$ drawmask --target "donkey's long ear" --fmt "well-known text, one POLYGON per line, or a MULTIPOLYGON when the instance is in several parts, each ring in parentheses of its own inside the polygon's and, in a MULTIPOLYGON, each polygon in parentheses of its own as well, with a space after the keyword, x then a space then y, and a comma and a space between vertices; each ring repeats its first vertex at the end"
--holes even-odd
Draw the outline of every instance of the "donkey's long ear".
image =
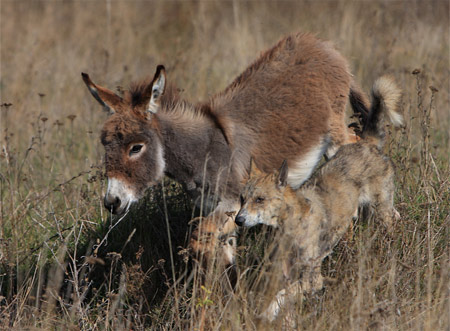
POLYGON ((249 176, 250 178, 257 177, 258 177, 264 174, 257 166, 252 157, 250 160, 250 169, 249 176))
POLYGON ((89 90, 94 97, 104 108, 108 113, 112 114, 118 111, 120 111, 123 105, 123 101, 121 97, 120 97, 110 90, 97 85, 92 82, 88 74, 82 73, 82 77, 89 90))
POLYGON ((147 112, 153 113, 153 114, 157 113, 160 107, 160 97, 164 94, 166 82, 166 78, 165 69, 163 65, 158 65, 156 71, 155 75, 152 82, 150 86, 151 90, 151 95, 149 103, 147 107, 147 112))
POLYGON ((277 182, 277 186, 280 188, 284 187, 287 185, 288 169, 287 161, 285 160, 284 160, 278 174, 276 182, 277 182))

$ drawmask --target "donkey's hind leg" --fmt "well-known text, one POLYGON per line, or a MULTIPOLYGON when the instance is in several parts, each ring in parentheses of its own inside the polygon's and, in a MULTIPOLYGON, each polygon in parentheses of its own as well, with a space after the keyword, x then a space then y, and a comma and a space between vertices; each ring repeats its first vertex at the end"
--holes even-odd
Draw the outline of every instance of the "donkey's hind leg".
POLYGON ((328 150, 326 152, 326 158, 331 158, 336 152, 340 146, 350 143, 354 142, 355 139, 351 139, 351 136, 345 120, 345 112, 347 101, 347 95, 341 95, 332 101, 329 122, 329 132, 331 140, 328 150))

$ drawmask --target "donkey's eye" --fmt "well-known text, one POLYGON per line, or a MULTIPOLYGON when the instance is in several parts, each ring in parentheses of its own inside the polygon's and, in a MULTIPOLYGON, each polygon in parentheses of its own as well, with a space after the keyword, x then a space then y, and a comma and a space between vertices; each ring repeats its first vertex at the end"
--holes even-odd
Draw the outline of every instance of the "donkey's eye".
POLYGON ((129 155, 131 156, 135 154, 138 154, 141 150, 143 146, 144 145, 138 144, 135 145, 134 144, 130 150, 129 155))
POLYGON ((255 200, 256 203, 262 203, 264 200, 264 198, 262 197, 257 197, 255 200))

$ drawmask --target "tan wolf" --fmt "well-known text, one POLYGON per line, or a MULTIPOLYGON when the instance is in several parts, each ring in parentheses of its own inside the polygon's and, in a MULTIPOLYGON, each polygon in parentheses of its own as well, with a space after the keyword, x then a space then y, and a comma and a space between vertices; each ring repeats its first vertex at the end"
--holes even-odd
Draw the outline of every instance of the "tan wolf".
POLYGON ((329 254, 348 228, 359 205, 368 204, 374 207, 381 220, 390 230, 393 224, 393 219, 400 216, 393 206, 394 184, 394 167, 391 160, 382 153, 385 122, 381 119, 385 114, 396 127, 403 124, 403 118, 396 110, 401 94, 393 80, 387 77, 381 77, 374 84, 372 91, 372 106, 362 132, 362 139, 356 143, 342 146, 332 158, 320 167, 313 177, 299 188, 295 190, 287 184, 288 169, 287 162, 284 162, 279 172, 268 174, 263 173, 252 163, 250 178, 242 194, 242 206, 235 220, 238 225, 249 227, 258 224, 264 224, 280 228, 283 236, 278 245, 278 252, 288 253, 280 257, 284 274, 289 284, 289 279, 296 280, 278 293, 262 316, 271 321, 276 318, 284 304, 302 293, 318 291, 323 288, 323 278, 320 271, 322 261, 329 254))

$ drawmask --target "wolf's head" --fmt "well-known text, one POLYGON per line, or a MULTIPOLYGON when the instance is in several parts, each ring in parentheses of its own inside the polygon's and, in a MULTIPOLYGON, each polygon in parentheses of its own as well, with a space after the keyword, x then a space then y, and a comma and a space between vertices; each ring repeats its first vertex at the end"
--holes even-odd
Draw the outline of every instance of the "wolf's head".
POLYGON ((258 169, 253 161, 251 165, 250 176, 241 196, 241 208, 235 219, 237 225, 249 227, 259 224, 265 224, 271 226, 277 227, 280 210, 284 202, 284 193, 286 189, 287 183, 288 166, 286 161, 284 161, 279 171, 267 175, 258 169))

